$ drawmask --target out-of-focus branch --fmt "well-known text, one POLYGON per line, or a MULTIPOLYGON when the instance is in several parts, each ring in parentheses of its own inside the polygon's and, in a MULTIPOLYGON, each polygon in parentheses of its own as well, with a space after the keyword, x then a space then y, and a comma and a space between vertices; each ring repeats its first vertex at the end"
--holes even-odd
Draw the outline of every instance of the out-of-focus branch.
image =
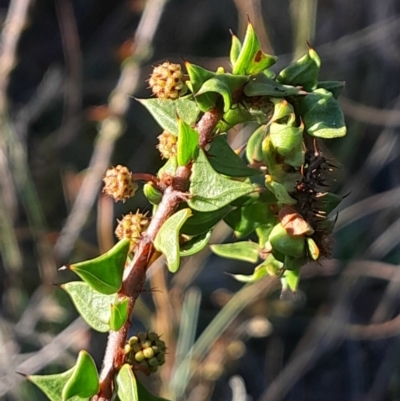
POLYGON ((13 0, 10 3, 8 12, 4 23, 4 27, 1 35, 2 43, 0 51, 0 113, 3 114, 7 108, 7 89, 10 77, 10 73, 14 67, 16 60, 16 50, 19 39, 24 28, 27 24, 27 15, 31 0, 13 0))
POLYGON ((61 232, 54 249, 56 257, 63 259, 67 257, 74 245, 93 205, 97 196, 105 170, 109 165, 116 141, 124 132, 123 116, 128 108, 130 99, 136 88, 138 83, 140 68, 140 63, 148 57, 150 47, 165 5, 168 0, 148 0, 134 38, 134 46, 130 60, 124 63, 118 83, 110 97, 108 105, 110 116, 101 123, 95 146, 88 170, 70 214, 64 227, 61 232))

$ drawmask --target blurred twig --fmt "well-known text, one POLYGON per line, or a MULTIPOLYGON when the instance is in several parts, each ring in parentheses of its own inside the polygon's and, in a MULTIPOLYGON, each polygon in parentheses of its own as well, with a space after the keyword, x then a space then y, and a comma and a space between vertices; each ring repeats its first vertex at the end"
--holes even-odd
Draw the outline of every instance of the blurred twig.
POLYGON ((84 224, 97 196, 105 170, 109 166, 110 160, 116 141, 124 132, 123 116, 128 108, 130 99, 138 84, 140 65, 148 56, 150 47, 165 5, 166 0, 148 0, 145 7, 142 17, 134 37, 134 46, 130 60, 126 60, 116 87, 110 97, 108 106, 111 116, 104 120, 101 124, 87 174, 82 185, 67 221, 61 232, 54 249, 56 256, 60 259, 65 259, 72 249, 84 224))

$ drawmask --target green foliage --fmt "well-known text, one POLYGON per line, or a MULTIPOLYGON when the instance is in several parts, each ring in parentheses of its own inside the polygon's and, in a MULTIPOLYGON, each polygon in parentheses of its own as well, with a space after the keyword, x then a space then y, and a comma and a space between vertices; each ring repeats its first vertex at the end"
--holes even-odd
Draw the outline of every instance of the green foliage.
MULTIPOLYGON (((164 255, 170 272, 177 273, 182 257, 194 255, 206 247, 217 224, 223 220, 242 241, 210 246, 213 252, 222 257, 258 264, 251 275, 233 275, 237 281, 248 283, 270 276, 280 278, 283 287, 294 291, 298 288, 301 268, 308 260, 317 260, 330 254, 327 245, 334 223, 328 216, 342 199, 335 194, 322 190, 332 169, 326 158, 319 150, 317 141, 344 136, 346 132, 343 114, 336 99, 344 83, 333 81, 318 81, 321 62, 317 53, 312 47, 306 55, 282 70, 276 77, 269 69, 278 59, 263 52, 253 28, 249 22, 243 43, 233 34, 230 52, 231 74, 221 67, 215 72, 185 61, 187 76, 181 76, 181 66, 164 63, 162 69, 168 72, 168 82, 177 97, 183 87, 175 88, 177 82, 190 92, 175 100, 168 99, 164 77, 153 77, 151 81, 160 83, 164 99, 139 99, 140 103, 144 105, 164 130, 172 134, 173 145, 163 157, 169 158, 157 173, 148 180, 149 174, 137 174, 145 183, 143 192, 154 208, 153 222, 136 228, 135 248, 129 239, 123 239, 101 257, 68 266, 84 280, 60 285, 68 293, 80 314, 93 329, 103 332, 117 331, 125 337, 126 333, 121 329, 130 318, 131 310, 145 280, 144 274, 157 252, 164 255), (251 121, 253 129, 243 153, 232 149, 224 132, 233 127, 251 121), (129 253, 135 255, 127 267, 126 262, 129 253)), ((165 361, 166 346, 156 333, 138 333, 123 345, 119 344, 111 366, 115 370, 112 383, 106 383, 120 401, 159 401, 163 399, 152 395, 140 384, 134 373, 136 369, 153 374, 165 361)), ((52 401, 75 401, 88 399, 99 391, 99 380, 92 358, 82 350, 74 368, 61 374, 46 376, 29 376, 30 380, 43 390, 52 401)), ((116 182, 115 186, 123 186, 125 182, 116 182)), ((130 231, 128 224, 121 232, 130 231)))
POLYGON ((116 244, 110 251, 94 259, 74 264, 68 266, 69 269, 73 271, 78 275, 96 291, 107 295, 116 293, 120 289, 122 282, 122 276, 127 256, 129 251, 130 243, 128 239, 123 239, 116 244))
POLYGON ((179 211, 170 217, 161 228, 154 241, 154 245, 156 249, 164 254, 167 260, 168 269, 173 273, 178 270, 180 263, 179 236, 179 232, 184 223, 191 215, 192 211, 188 208, 179 211))
POLYGON ((51 401, 87 401, 99 391, 99 380, 97 370, 94 362, 91 356, 85 351, 81 351, 75 366, 66 372, 58 374, 42 376, 38 375, 32 376, 28 376, 28 379, 43 391, 48 396, 51 401))

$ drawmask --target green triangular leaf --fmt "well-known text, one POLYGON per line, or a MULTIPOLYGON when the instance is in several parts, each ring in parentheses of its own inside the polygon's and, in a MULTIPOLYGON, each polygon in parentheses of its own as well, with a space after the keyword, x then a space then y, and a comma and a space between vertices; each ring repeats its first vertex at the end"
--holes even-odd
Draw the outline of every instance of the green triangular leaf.
POLYGON ((193 255, 201 251, 208 243, 211 237, 212 233, 212 231, 210 231, 203 234, 194 237, 187 242, 180 246, 180 255, 181 257, 185 257, 193 255))
POLYGON ((262 143, 266 135, 266 126, 262 125, 255 130, 250 137, 247 144, 246 149, 246 157, 250 163, 254 163, 261 162, 263 159, 262 143))
POLYGON ((296 203, 296 200, 291 197, 290 196, 287 190, 284 185, 280 183, 273 180, 270 175, 266 176, 265 184, 268 189, 274 194, 277 200, 279 205, 291 205, 296 203))
MULTIPOLYGON (((44 394, 48 397, 50 401, 63 401, 62 396, 62 391, 65 385, 69 379, 73 374, 74 368, 72 368, 65 372, 59 374, 45 375, 30 375, 26 378, 43 391, 44 394)), ((81 397, 72 397, 69 401, 89 401, 89 398, 82 399, 81 397)))
POLYGON ((128 318, 128 297, 123 297, 122 299, 118 299, 115 303, 111 304, 111 314, 109 323, 111 330, 116 331, 117 331, 124 325, 128 318))
POLYGON ((335 138, 344 136, 346 133, 346 128, 343 113, 338 102, 331 93, 324 89, 318 89, 303 98, 300 104, 300 112, 302 116, 307 133, 312 136, 329 139, 330 138, 335 138))
POLYGON ((94 329, 100 332, 106 332, 110 330, 109 322, 111 317, 110 305, 115 302, 117 298, 117 294, 107 295, 102 294, 92 289, 86 282, 70 282, 60 286, 62 287, 70 296, 76 308, 85 321, 94 329))
POLYGON ((244 87, 244 94, 249 97, 254 96, 261 96, 284 97, 296 95, 305 95, 307 92, 296 87, 287 85, 283 85, 279 83, 274 80, 269 78, 264 74, 260 74, 250 79, 248 83, 244 87))
POLYGON ((235 104, 231 109, 224 113, 223 118, 219 122, 217 126, 218 132, 225 132, 237 124, 253 120, 253 116, 251 114, 243 105, 239 104, 235 104))
POLYGON ((204 82, 200 89, 196 94, 196 96, 212 92, 219 93, 217 94, 221 95, 224 101, 224 112, 227 112, 232 106, 234 99, 232 98, 234 93, 244 85, 248 80, 248 76, 240 76, 226 73, 224 74, 216 75, 216 76, 204 82))
POLYGON ((311 91, 317 87, 318 77, 320 66, 320 59, 317 53, 314 49, 310 48, 307 54, 298 60, 281 71, 277 77, 277 81, 281 83, 296 86, 301 86, 307 91, 311 91))
POLYGON ((250 22, 248 25, 244 41, 240 52, 233 69, 233 74, 250 75, 257 74, 268 68, 277 62, 276 56, 268 55, 262 52, 260 44, 253 27, 250 22))
POLYGON ((184 223, 191 215, 191 210, 187 208, 179 211, 167 219, 160 229, 154 241, 154 245, 156 249, 164 254, 167 260, 168 268, 173 273, 178 270, 180 263, 179 240, 179 232, 184 223))
POLYGON ((215 244, 210 246, 212 251, 219 256, 226 258, 244 261, 252 263, 256 263, 259 257, 260 248, 258 244, 253 242, 247 241, 239 242, 227 244, 215 244))
POLYGON ((231 63, 233 69, 240 53, 241 47, 242 46, 240 41, 236 35, 234 35, 231 31, 232 38, 232 42, 230 52, 230 61, 231 63))
POLYGON ((89 401, 90 397, 96 394, 98 391, 99 382, 96 368, 90 355, 84 351, 81 351, 76 365, 67 371, 62 373, 49 375, 33 375, 27 376, 27 379, 40 388, 51 401, 89 401), (82 369, 88 369, 87 373, 82 371, 82 369), (88 379, 86 383, 85 382, 86 373, 88 379), (78 393, 74 391, 76 385, 78 393), (78 375, 80 375, 81 379, 76 377, 78 375), (67 391, 67 395, 63 393, 67 391))
POLYGON ((179 117, 189 125, 195 124, 200 111, 195 102, 191 97, 186 96, 175 100, 153 98, 155 99, 136 99, 147 109, 162 128, 167 131, 178 136, 178 121, 177 117, 179 117))
POLYGON ((214 139, 208 152, 208 160, 215 171, 221 174, 232 177, 248 177, 261 174, 261 171, 247 167, 241 157, 237 155, 229 145, 226 138, 226 135, 219 135, 214 139))
POLYGON ((72 374, 69 378, 62 391, 62 397, 63 401, 66 401, 73 397, 77 396, 83 398, 91 397, 99 392, 99 379, 97 369, 93 359, 86 351, 80 351, 76 365, 72 374))
POLYGON ((178 126, 179 124, 179 129, 177 145, 177 159, 178 165, 183 166, 187 165, 195 156, 198 145, 199 140, 199 136, 197 131, 193 129, 187 124, 183 120, 179 119, 178 126))
POLYGON ((121 239, 114 247, 104 254, 94 259, 70 265, 61 269, 68 268, 73 271, 95 290, 103 294, 111 294, 115 293, 120 289, 122 282, 122 277, 126 260, 130 246, 130 241, 127 239, 121 239))
POLYGON ((203 84, 208 80, 216 76, 216 74, 197 65, 190 63, 186 61, 185 66, 189 76, 190 81, 191 82, 187 83, 194 94, 198 92, 203 84))
MULTIPOLYGON (((137 387, 137 383, 135 377, 133 373, 130 365, 124 364, 118 373, 116 378, 117 392, 118 397, 120 401, 139 401, 138 391, 137 387)), ((141 397, 140 401, 145 401, 147 400, 141 397)))
POLYGON ((195 236, 203 234, 209 231, 227 214, 233 209, 228 206, 219 209, 214 211, 208 212, 201 212, 194 210, 191 218, 186 221, 182 227, 181 233, 191 236, 195 236))
POLYGON ((254 271, 253 274, 249 275, 235 274, 232 275, 237 281, 247 283, 254 282, 259 280, 268 275, 268 272, 267 267, 264 263, 257 266, 254 271))
POLYGON ((212 168, 203 151, 201 149, 198 156, 193 165, 191 179, 191 183, 189 191, 192 196, 189 199, 188 203, 190 207, 198 211, 207 212, 219 209, 229 204, 234 200, 255 190, 252 184, 228 179, 219 174, 212 168))

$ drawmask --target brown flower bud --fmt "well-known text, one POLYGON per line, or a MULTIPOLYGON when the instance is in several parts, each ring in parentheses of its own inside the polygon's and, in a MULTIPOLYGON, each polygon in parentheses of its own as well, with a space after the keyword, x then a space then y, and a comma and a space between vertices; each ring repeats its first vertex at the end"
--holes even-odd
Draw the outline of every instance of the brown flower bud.
POLYGON ((168 159, 176 155, 177 151, 177 141, 178 137, 173 134, 166 131, 165 131, 160 135, 158 137, 159 143, 157 147, 160 152, 162 158, 164 159, 168 159))
POLYGON ((103 180, 105 184, 103 191, 106 194, 113 197, 115 201, 120 201, 121 199, 124 203, 129 198, 134 196, 138 186, 132 178, 132 174, 127 167, 120 165, 109 169, 108 169, 103 180))
POLYGON ((154 68, 149 80, 150 87, 153 93, 157 98, 164 99, 176 99, 182 94, 186 91, 186 86, 183 80, 183 76, 180 64, 175 64, 168 62, 164 62, 163 64, 158 66, 154 68))
POLYGON ((137 242, 141 235, 147 228, 149 224, 149 219, 143 214, 137 212, 136 214, 130 213, 126 215, 120 220, 117 222, 119 223, 115 231, 115 233, 118 239, 128 238, 131 242, 131 246, 130 251, 132 251, 137 242))

